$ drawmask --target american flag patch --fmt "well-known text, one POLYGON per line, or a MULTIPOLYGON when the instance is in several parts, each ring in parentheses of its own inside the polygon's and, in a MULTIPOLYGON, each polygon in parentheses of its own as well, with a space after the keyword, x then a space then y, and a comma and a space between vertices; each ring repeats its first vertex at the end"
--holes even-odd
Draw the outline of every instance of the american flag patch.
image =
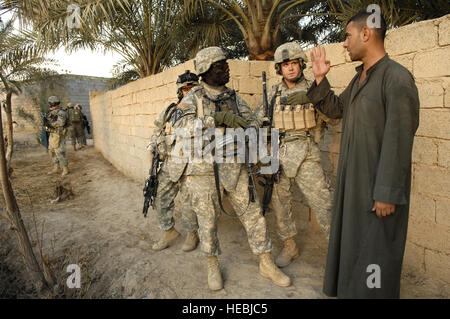
POLYGON ((178 108, 182 110, 185 110, 188 105, 185 103, 182 102, 178 104, 177 107, 178 108))

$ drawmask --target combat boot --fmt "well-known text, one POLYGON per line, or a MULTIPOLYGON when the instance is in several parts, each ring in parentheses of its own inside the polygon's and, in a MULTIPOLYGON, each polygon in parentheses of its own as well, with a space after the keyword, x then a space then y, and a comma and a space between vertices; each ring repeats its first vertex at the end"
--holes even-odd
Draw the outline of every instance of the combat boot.
POLYGON ((69 174, 68 166, 62 166, 62 172, 61 176, 63 177, 69 174))
POLYGON ((197 246, 199 242, 199 238, 197 233, 191 232, 187 232, 186 238, 182 247, 182 249, 184 252, 188 252, 193 250, 196 249, 197 246))
POLYGON ((54 162, 53 167, 53 168, 49 173, 48 171, 48 175, 54 174, 58 173, 59 167, 59 166, 56 162, 56 165, 54 162))
POLYGON ((76 151, 77 151, 76 144, 73 144, 73 150, 76 151))
POLYGON ((208 285, 211 290, 215 291, 223 289, 223 282, 221 274, 218 260, 217 256, 207 256, 208 270, 208 285))
POLYGON ((282 272, 275 264, 273 261, 271 253, 267 252, 259 255, 260 262, 259 265, 259 272, 263 277, 271 279, 273 283, 279 286, 283 287, 287 287, 291 285, 291 281, 289 277, 282 272))
POLYGON ((294 238, 290 238, 285 241, 284 242, 284 246, 282 250, 276 259, 276 265, 279 267, 285 267, 289 265, 295 258, 299 256, 299 250, 295 241, 294 238))
POLYGON ((158 251, 162 250, 168 247, 177 239, 180 234, 174 227, 173 227, 166 231, 165 231, 161 239, 156 243, 152 246, 152 249, 158 251))

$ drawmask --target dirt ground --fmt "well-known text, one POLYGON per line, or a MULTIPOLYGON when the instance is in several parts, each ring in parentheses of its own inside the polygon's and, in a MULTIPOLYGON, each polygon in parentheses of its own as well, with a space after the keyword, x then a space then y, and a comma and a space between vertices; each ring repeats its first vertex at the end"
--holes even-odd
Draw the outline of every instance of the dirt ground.
MULTIPOLYGON (((245 232, 238 220, 222 215, 219 221, 219 239, 223 254, 219 258, 224 280, 224 289, 217 292, 208 291, 205 260, 201 256, 199 248, 192 252, 187 253, 180 251, 185 234, 180 224, 176 226, 182 235, 175 245, 163 251, 155 252, 150 248, 162 233, 157 226, 155 213, 150 210, 147 219, 141 215, 143 200, 142 192, 143 181, 137 182, 121 174, 92 147, 76 152, 68 149, 67 153, 71 172, 68 177, 75 195, 73 199, 51 204, 57 182, 62 180, 59 175, 46 175, 52 166, 44 148, 37 146, 20 146, 15 152, 13 163, 14 172, 12 183, 23 218, 37 251, 42 247, 43 255, 48 254, 60 283, 65 287, 62 298, 184 298, 188 299, 207 298, 328 298, 321 292, 327 246, 326 240, 316 225, 309 221, 308 214, 296 216, 299 233, 297 239, 302 255, 283 270, 292 278, 293 286, 286 288, 278 287, 258 274, 258 260, 250 251, 245 232), (70 264, 81 265, 81 289, 69 289, 65 284, 68 275, 65 268, 70 264), (36 241, 36 230, 43 241, 36 241)), ((4 237, 0 242, 0 298, 36 298, 37 294, 15 248, 15 238, 5 219, 0 218, 0 230, 4 237)), ((428 278, 422 278, 404 271, 401 298, 450 298, 450 285, 428 278)), ((274 255, 278 254, 281 245, 275 233, 271 231, 274 247, 274 255)), ((274 215, 269 213, 267 217, 270 230, 275 229, 274 215)), ((180 215, 177 210, 175 218, 180 221, 180 215)), ((3 196, 0 203, 4 207, 3 196)))

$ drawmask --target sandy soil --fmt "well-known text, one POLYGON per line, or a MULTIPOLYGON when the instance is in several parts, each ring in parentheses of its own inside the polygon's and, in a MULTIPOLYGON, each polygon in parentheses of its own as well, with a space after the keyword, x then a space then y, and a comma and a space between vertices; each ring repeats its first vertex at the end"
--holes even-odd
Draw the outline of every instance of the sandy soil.
MULTIPOLYGON (((60 297, 79 298, 285 298, 327 298, 321 291, 327 245, 326 241, 315 223, 309 221, 309 214, 299 214, 296 219, 299 232, 297 239, 301 252, 300 258, 283 270, 292 278, 293 286, 286 288, 278 287, 259 275, 257 257, 252 255, 248 245, 245 232, 238 220, 223 216, 219 220, 219 237, 223 254, 219 257, 224 280, 224 289, 218 292, 210 292, 207 287, 206 265, 198 247, 194 252, 185 253, 180 250, 185 234, 180 224, 176 226, 183 236, 169 249, 158 252, 152 251, 151 246, 160 236, 154 212, 150 210, 147 219, 141 213, 143 201, 142 193, 143 181, 138 182, 128 178, 118 171, 92 147, 76 152, 68 149, 68 158, 71 172, 68 176, 76 198, 54 204, 49 203, 54 197, 54 189, 61 176, 45 174, 52 166, 43 147, 21 146, 16 150, 13 166, 15 170, 12 183, 24 220, 37 251, 41 245, 44 255, 48 253, 59 281, 66 288, 60 297), (69 275, 65 270, 68 264, 77 264, 81 266, 82 281, 80 289, 68 289, 64 283, 69 275), (36 229, 40 235, 44 224, 43 243, 36 242, 36 229)), ((0 230, 4 237, 0 242, 0 298, 36 298, 36 293, 18 254, 14 248, 15 238, 5 219, 0 218, 0 230)), ((450 285, 428 278, 418 277, 408 273, 403 273, 402 298, 448 298, 450 294, 450 285)), ((272 230, 275 256, 280 250, 281 244, 272 230)), ((274 216, 270 212, 267 216, 269 226, 273 230, 275 225, 274 216)), ((179 220, 180 215, 177 210, 175 217, 179 220)), ((3 197, 0 202, 4 208, 3 197)))

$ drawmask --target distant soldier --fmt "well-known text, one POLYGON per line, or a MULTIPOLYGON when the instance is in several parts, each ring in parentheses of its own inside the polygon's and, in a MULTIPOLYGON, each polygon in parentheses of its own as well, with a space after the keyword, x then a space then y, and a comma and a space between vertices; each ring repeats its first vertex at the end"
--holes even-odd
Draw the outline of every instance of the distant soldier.
POLYGON ((91 134, 91 131, 88 119, 86 115, 82 112, 82 106, 79 104, 76 105, 79 107, 79 108, 82 115, 83 129, 83 137, 82 142, 83 140, 85 146, 87 145, 86 142, 86 134, 85 130, 86 130, 88 135, 91 134))
POLYGON ((48 100, 50 110, 43 118, 45 130, 50 133, 48 149, 50 155, 53 163, 53 169, 48 174, 58 173, 59 165, 62 167, 62 176, 68 175, 68 164, 65 152, 65 136, 67 132, 67 129, 70 123, 69 121, 67 112, 59 107, 60 105, 60 99, 56 96, 51 96, 48 100))
MULTIPOLYGON (((173 165, 178 168, 171 170, 171 176, 174 181, 184 173, 180 196, 184 199, 185 203, 192 206, 198 219, 201 250, 206 257, 208 272, 208 285, 211 290, 219 290, 224 287, 219 265, 218 256, 221 252, 217 235, 217 224, 220 213, 221 202, 220 197, 226 193, 230 201, 246 231, 251 250, 255 254, 259 256, 259 271, 262 276, 283 287, 290 286, 291 280, 274 263, 271 255, 272 245, 265 219, 261 213, 261 207, 257 198, 250 200, 252 194, 249 186, 249 171, 234 158, 234 163, 213 164, 203 160, 199 163, 194 160, 179 166, 173 165)), ((178 106, 179 119, 175 124, 175 128, 183 128, 192 134, 200 121, 204 130, 211 128, 246 128, 250 126, 258 127, 259 123, 246 103, 235 91, 225 86, 230 80, 229 68, 224 51, 218 47, 208 47, 198 52, 194 60, 196 72, 202 76, 202 82, 186 95, 178 106)))
MULTIPOLYGON (((160 114, 154 123, 155 127, 152 134, 151 141, 147 148, 153 153, 158 154, 163 162, 161 169, 158 175, 158 184, 156 200, 155 199, 159 228, 165 232, 160 240, 151 247, 155 250, 162 250, 170 246, 178 237, 180 233, 174 228, 175 223, 173 218, 174 200, 178 193, 179 189, 178 182, 171 182, 168 170, 165 164, 170 156, 174 140, 173 139, 172 125, 176 118, 176 109, 177 103, 172 103, 165 109, 160 114)), ((197 219, 191 210, 190 206, 183 202, 182 215, 182 222, 183 226, 187 232, 187 236, 181 250, 188 252, 194 250, 197 246, 199 241, 197 231, 198 230, 197 219)), ((177 84, 178 104, 190 89, 198 84, 198 76, 188 70, 177 78, 177 84)))
MULTIPOLYGON (((295 239, 297 232, 295 221, 292 210, 293 192, 294 184, 298 185, 307 203, 312 209, 326 237, 328 238, 331 218, 332 193, 326 180, 320 161, 320 151, 318 145, 323 133, 327 118, 313 107, 306 95, 308 89, 310 85, 304 77, 303 71, 306 67, 307 58, 300 45, 294 42, 282 44, 277 48, 274 55, 275 68, 278 74, 283 76, 282 80, 272 88, 268 95, 268 101, 274 103, 272 126, 280 131, 280 168, 274 185, 272 203, 278 226, 278 234, 284 244, 282 251, 277 257, 276 264, 280 267, 285 267, 300 254, 295 239), (294 93, 305 98, 294 104, 290 103, 289 97, 294 93)), ((262 107, 256 110, 259 118, 263 117, 264 108, 262 107)))
POLYGON ((84 132, 83 121, 83 115, 80 108, 78 104, 74 107, 72 103, 68 103, 68 110, 71 127, 70 131, 71 135, 72 143, 74 151, 78 150, 76 149, 77 142, 81 150, 86 143, 84 132))

